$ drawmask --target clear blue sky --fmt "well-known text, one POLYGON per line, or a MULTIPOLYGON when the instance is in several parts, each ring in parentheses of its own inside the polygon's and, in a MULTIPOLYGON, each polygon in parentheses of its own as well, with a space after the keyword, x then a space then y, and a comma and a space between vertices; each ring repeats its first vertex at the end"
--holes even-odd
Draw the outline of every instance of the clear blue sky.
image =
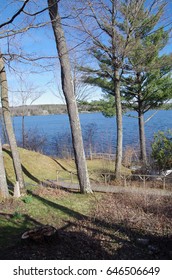
MULTIPOLYGON (((43 104, 60 103, 60 99, 57 98, 53 93, 58 91, 58 85, 60 85, 60 71, 58 59, 57 58, 50 61, 51 67, 48 64, 49 60, 39 60, 32 63, 30 66, 26 60, 24 63, 16 63, 11 60, 10 67, 12 68, 7 68, 9 89, 10 91, 10 99, 12 103, 11 105, 16 105, 16 91, 21 89, 20 79, 19 78, 21 75, 18 71, 22 73, 22 76, 24 82, 22 86, 23 90, 27 82, 27 87, 25 90, 28 90, 29 86, 35 86, 39 92, 40 91, 45 93, 33 104, 43 104), (43 63, 44 67, 39 66, 43 63), (11 70, 15 68, 15 71, 11 70)), ((15 37, 10 37, 10 39, 1 39, 1 51, 6 52, 9 44, 10 51, 14 51, 16 53, 24 53, 35 56, 50 56, 57 57, 57 53, 52 30, 50 25, 45 26, 47 27, 32 30, 22 35, 22 34, 15 37)), ((5 21, 12 16, 18 7, 22 5, 23 1, 19 1, 16 7, 17 0, 13 6, 10 0, 5 1, 0 1, 0 23, 5 21)), ((14 21, 14 25, 19 27, 27 24, 24 14, 14 21)), ((39 23, 45 21, 49 21, 48 11, 41 15, 37 18, 35 23, 39 23)), ((166 15, 169 18, 168 21, 171 20, 172 8, 172 1, 168 0, 168 7, 166 15)), ((90 99, 97 99, 101 97, 101 90, 95 89, 94 94, 90 99)), ((71 39, 72 37, 73 39, 75 34, 66 33, 70 48, 72 46, 71 39)), ((169 45, 165 48, 164 52, 167 53, 171 52, 172 39, 170 39, 169 45)), ((42 6, 46 4, 46 0, 44 1, 40 0, 35 2, 42 6)), ((28 8, 32 11, 36 6, 31 4, 28 8)))

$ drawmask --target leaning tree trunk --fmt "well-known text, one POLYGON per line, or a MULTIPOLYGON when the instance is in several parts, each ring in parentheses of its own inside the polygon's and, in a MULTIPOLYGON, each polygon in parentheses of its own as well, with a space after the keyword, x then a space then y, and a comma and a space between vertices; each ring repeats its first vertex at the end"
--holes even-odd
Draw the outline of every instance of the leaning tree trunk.
POLYGON ((3 116, 9 142, 11 149, 13 161, 14 169, 16 177, 17 183, 18 183, 20 188, 22 188, 24 187, 24 183, 22 170, 21 163, 17 146, 15 135, 13 130, 13 126, 12 124, 10 111, 8 97, 8 88, 6 74, 3 58, 1 53, 0 55, 0 77, 1 95, 1 99, 3 116))
POLYGON ((117 141, 116 152, 115 171, 115 175, 116 179, 119 179, 121 174, 122 156, 123 135, 122 126, 122 108, 121 104, 120 85, 120 80, 119 71, 117 68, 115 71, 115 78, 114 82, 115 88, 115 96, 116 114, 117 133, 117 141))
POLYGON ((140 148, 140 158, 144 165, 145 164, 147 163, 146 143, 145 134, 144 119, 144 115, 141 111, 140 109, 138 113, 139 130, 139 134, 140 148))
POLYGON ((2 146, 1 141, 1 137, 0 139, 0 196, 4 198, 8 198, 9 196, 8 186, 7 183, 5 170, 3 158, 2 146))
POLYGON ((70 63, 66 41, 63 29, 61 23, 61 19, 58 10, 58 5, 56 0, 47 0, 49 8, 49 14, 52 22, 52 26, 54 34, 58 53, 61 67, 61 78, 63 91, 65 98, 67 106, 69 118, 71 129, 73 144, 75 159, 80 187, 81 193, 90 193, 92 192, 89 179, 87 167, 84 150, 82 136, 81 128, 79 118, 78 110, 75 96, 73 86, 71 72, 70 63))

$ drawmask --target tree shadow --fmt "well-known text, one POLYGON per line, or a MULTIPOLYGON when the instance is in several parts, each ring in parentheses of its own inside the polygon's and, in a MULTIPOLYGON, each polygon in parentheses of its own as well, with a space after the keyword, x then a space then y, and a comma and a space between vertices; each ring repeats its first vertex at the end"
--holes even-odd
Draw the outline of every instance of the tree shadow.
MULTIPOLYGON (((24 215, 24 221, 14 221, 14 226, 7 226, 1 227, 1 233, 6 234, 6 238, 7 246, 3 246, 0 251, 0 260, 39 260, 39 259, 43 260, 60 259, 60 260, 67 259, 99 259, 109 259, 109 255, 106 251, 101 245, 99 241, 95 239, 83 232, 75 231, 71 228, 75 225, 69 221, 66 222, 65 226, 61 227, 57 231, 51 239, 45 239, 40 241, 26 240, 22 240, 21 236, 24 231, 24 227, 27 231, 29 222, 33 222, 33 226, 38 226, 43 225, 27 215, 24 215), (16 230, 15 226, 19 226, 16 230), (13 244, 10 242, 13 241, 13 244)), ((0 213, 0 215, 8 219, 12 219, 14 215, 5 213, 0 213)), ((2 237, 0 233, 0 239, 2 237)))
MULTIPOLYGON (((143 259, 147 260, 164 259, 170 259, 170 255, 165 251, 169 245, 166 242, 166 246, 162 252, 160 247, 158 252, 152 252, 143 246, 138 245, 136 242, 123 240, 123 238, 119 239, 116 238, 115 233, 110 235, 111 239, 106 240, 106 236, 103 234, 104 230, 99 230, 99 232, 93 228, 85 226, 84 230, 78 227, 77 223, 71 223, 70 221, 63 227, 58 229, 56 234, 49 240, 43 240, 40 242, 35 242, 31 240, 27 241, 18 240, 14 245, 4 248, 0 250, 0 259, 5 260, 75 260, 130 260, 143 259), (100 236, 95 238, 94 233, 100 236), (111 246, 117 243, 117 249, 115 246, 111 246)), ((8 230, 11 231, 13 227, 8 227, 8 230)), ((163 241, 163 248, 165 243, 163 241)), ((159 238, 157 241, 160 242, 159 238)), ((129 233, 132 234, 132 231, 129 233)))
MULTIPOLYGON (((55 184, 51 181, 48 180, 44 181, 39 180, 39 179, 29 172, 27 168, 22 164, 21 163, 22 170, 25 175, 30 179, 37 184, 41 184, 42 186, 49 187, 57 187, 61 189, 65 189, 63 190, 67 189, 59 184, 55 183, 55 184)), ((12 159, 12 155, 11 151, 6 148, 3 147, 3 151, 5 151, 12 159)), ((62 165, 56 160, 52 158, 52 160, 53 160, 64 170, 68 172, 69 172, 66 168, 62 166, 64 165, 62 165)), ((10 186, 14 187, 14 185, 7 177, 8 183, 9 181, 10 186)))
POLYGON ((68 215, 73 218, 80 220, 81 219, 87 219, 88 217, 69 208, 64 206, 57 203, 55 203, 40 196, 34 193, 32 192, 34 191, 28 190, 27 191, 28 194, 33 196, 34 197, 38 200, 47 205, 61 211, 62 212, 68 215))
POLYGON ((4 249, 0 251, 0 259, 7 260, 54 260, 71 260, 71 259, 75 260, 102 259, 111 259, 107 251, 101 246, 100 242, 96 240, 84 233, 79 231, 70 231, 68 228, 68 231, 60 229, 57 232, 50 241, 44 240, 40 242, 28 241, 22 241, 18 242, 17 246, 15 245, 4 249))
MULTIPOLYGON (((29 223, 33 223, 33 225, 38 226, 43 225, 43 224, 39 222, 32 217, 30 217, 30 216, 26 214, 22 214, 22 222, 20 222, 24 225, 27 225, 29 223)), ((21 219, 16 219, 16 222, 15 220, 15 214, 3 213, 5 212, 1 213, 0 212, 0 217, 4 217, 8 219, 8 218, 12 219, 12 218, 14 219, 13 222, 14 224, 18 225, 18 224, 20 220, 21 219)))
MULTIPOLYGON (((142 232, 132 228, 125 223, 112 223, 96 217, 92 218, 88 216, 82 214, 69 208, 50 201, 37 195, 30 191, 28 192, 43 203, 61 211, 70 216, 68 217, 75 218, 79 223, 79 227, 81 227, 84 232, 89 232, 92 237, 97 236, 103 236, 103 238, 98 238, 100 245, 105 237, 105 243, 113 243, 120 244, 120 248, 109 250, 112 251, 105 256, 111 259, 168 259, 172 258, 172 239, 168 236, 166 237, 156 236, 150 233, 142 232), (139 243, 140 238, 142 240, 147 240, 148 244, 139 243)), ((78 225, 77 222, 75 223, 70 222, 70 225, 77 229, 78 225)), ((106 244, 104 249, 106 250, 106 244)))
MULTIPOLYGON (((3 228, 1 228, 1 232, 8 232, 10 241, 12 240, 15 243, 0 250, 0 259, 16 259, 20 260, 31 259, 52 260, 50 259, 73 260, 101 260, 105 259, 118 260, 125 260, 129 259, 133 260, 140 259, 151 260, 171 259, 172 255, 172 239, 169 237, 164 237, 156 236, 139 231, 127 226, 127 223, 116 223, 94 216, 87 216, 60 204, 50 201, 30 191, 27 192, 43 203, 68 215, 69 217, 69 221, 64 221, 65 226, 58 228, 56 233, 51 240, 44 240, 40 242, 33 242, 32 240, 24 242, 21 239, 21 234, 29 228, 37 226, 42 224, 27 215, 24 215, 24 219, 20 221, 15 220, 14 226, 11 225, 3 228), (148 244, 137 242, 141 239, 144 240, 148 240, 148 244), (12 235, 15 226, 18 226, 18 230, 12 235)), ((9 214, 0 213, 0 216, 5 217, 10 219, 13 217, 9 214)))
MULTIPOLYGON (((46 181, 42 181, 40 180, 28 171, 28 169, 26 169, 26 167, 22 164, 21 163, 22 170, 25 175, 30 179, 35 182, 35 183, 40 184, 44 186, 52 186, 53 184, 52 182, 46 181)), ((12 158, 12 154, 11 151, 5 148, 2 149, 12 158)), ((7 178, 8 181, 11 186, 14 186, 14 184, 7 178)))
MULTIPOLYGON (((22 168, 23 171, 26 176, 32 180, 37 183, 40 183, 40 180, 33 175, 25 168, 23 164, 21 164, 22 168)), ((11 151, 3 147, 3 151, 5 151, 12 159, 12 155, 11 151)))
POLYGON ((52 160, 65 171, 69 173, 70 171, 66 168, 56 159, 52 157, 51 158, 52 160))
POLYGON ((5 226, 0 226, 0 245, 1 243, 0 250, 0 259, 9 259, 7 258, 8 254, 11 255, 10 251, 15 253, 13 254, 17 254, 17 247, 21 245, 21 236, 24 232, 32 227, 37 227, 42 225, 41 223, 33 218, 26 214, 22 214, 22 215, 16 212, 14 214, 6 213, 0 213, 0 219, 5 222, 1 224, 5 226), (5 258, 4 254, 6 251, 6 258, 5 258))

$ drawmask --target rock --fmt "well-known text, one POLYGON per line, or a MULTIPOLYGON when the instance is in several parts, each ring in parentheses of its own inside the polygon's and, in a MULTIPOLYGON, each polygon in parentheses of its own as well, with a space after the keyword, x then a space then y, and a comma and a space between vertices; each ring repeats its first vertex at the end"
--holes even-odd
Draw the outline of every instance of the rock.
POLYGON ((21 239, 25 240, 28 239, 36 241, 43 240, 44 240, 45 237, 49 237, 53 236, 56 232, 56 230, 53 226, 47 225, 43 226, 41 226, 25 232, 25 233, 22 234, 21 239))

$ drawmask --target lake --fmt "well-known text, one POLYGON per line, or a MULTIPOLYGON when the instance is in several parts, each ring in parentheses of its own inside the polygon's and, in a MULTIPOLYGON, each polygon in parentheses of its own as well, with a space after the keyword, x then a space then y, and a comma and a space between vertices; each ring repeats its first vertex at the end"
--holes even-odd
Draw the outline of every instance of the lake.
MULTIPOLYGON (((64 114, 60 115, 32 116, 25 117, 25 129, 29 132, 28 135, 32 135, 35 134, 35 140, 39 138, 40 135, 46 137, 42 149, 44 153, 54 155, 58 153, 57 150, 63 145, 69 146, 71 144, 70 135, 70 129, 68 116, 64 114), (56 149, 55 145, 60 147, 56 149)), ((114 152, 116 145, 116 122, 115 117, 111 118, 106 118, 100 113, 81 113, 80 118, 85 146, 88 146, 88 141, 93 146, 95 152, 114 152)), ((172 110, 159 110, 145 125, 145 129, 146 139, 148 147, 153 139, 153 134, 159 130, 164 131, 168 129, 172 129, 172 110)), ((129 112, 123 116, 123 131, 124 135, 123 142, 124 148, 127 146, 133 146, 138 147, 139 143, 138 138, 138 121, 136 112, 129 112), (131 115, 130 117, 127 115, 131 115)), ((22 117, 14 117, 13 121, 16 137, 19 142, 21 141, 21 125, 22 117)), ((155 111, 150 111, 144 115, 146 120, 148 118, 155 113, 155 111)))

